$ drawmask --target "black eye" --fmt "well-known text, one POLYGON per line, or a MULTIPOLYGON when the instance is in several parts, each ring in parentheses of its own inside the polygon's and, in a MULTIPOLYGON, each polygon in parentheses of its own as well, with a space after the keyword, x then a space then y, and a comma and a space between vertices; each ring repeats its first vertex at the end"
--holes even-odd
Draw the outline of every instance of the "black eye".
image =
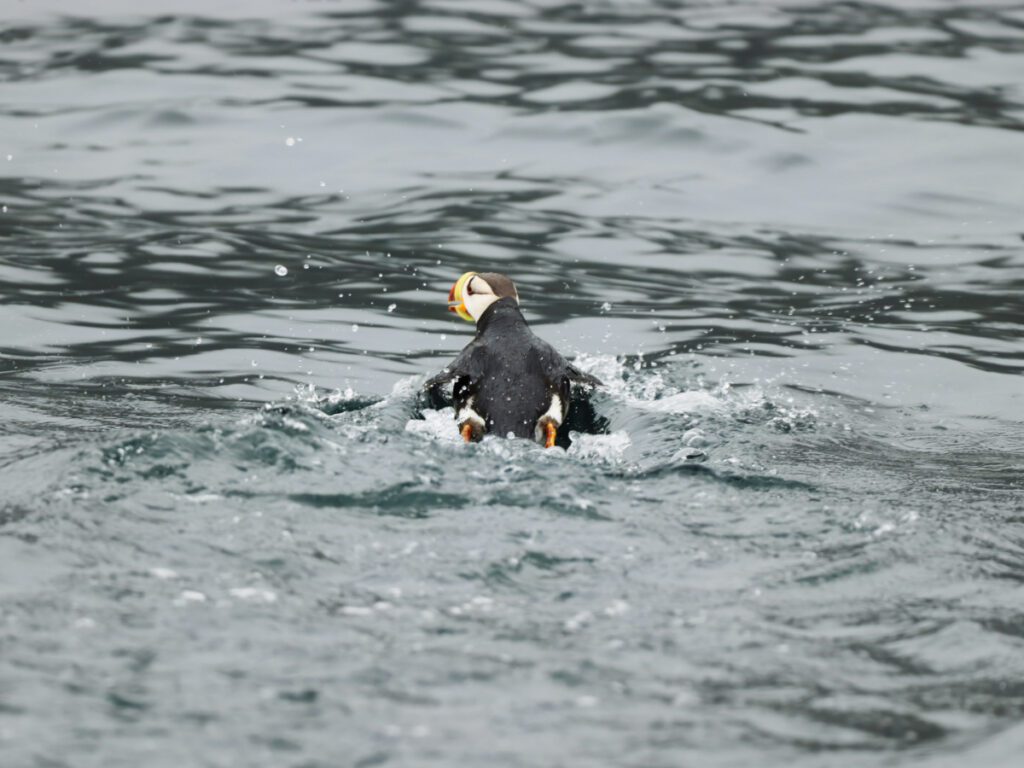
POLYGON ((468 295, 472 295, 475 293, 472 289, 472 285, 475 278, 471 278, 467 284, 466 289, 467 296, 468 295))

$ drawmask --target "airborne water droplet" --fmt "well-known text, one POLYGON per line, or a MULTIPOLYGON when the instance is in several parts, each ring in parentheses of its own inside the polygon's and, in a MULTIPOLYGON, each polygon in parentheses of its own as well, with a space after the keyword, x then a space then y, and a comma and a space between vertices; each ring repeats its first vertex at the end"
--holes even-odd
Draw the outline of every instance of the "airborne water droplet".
POLYGON ((387 308, 387 313, 391 313, 397 308, 397 304, 391 303, 387 308))
POLYGON ((274 270, 275 274, 281 277, 288 275, 288 270, 286 266, 280 265, 275 266, 274 270))
POLYGON ((352 327, 352 331, 354 332, 358 332, 359 328, 359 325, 357 324, 353 324, 352 327))

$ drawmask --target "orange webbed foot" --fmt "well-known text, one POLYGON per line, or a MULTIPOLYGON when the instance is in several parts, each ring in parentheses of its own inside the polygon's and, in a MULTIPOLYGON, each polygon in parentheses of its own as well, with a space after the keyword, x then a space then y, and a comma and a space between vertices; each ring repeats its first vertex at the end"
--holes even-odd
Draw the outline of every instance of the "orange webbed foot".
POLYGON ((544 434, 545 442, 544 447, 549 448, 554 447, 557 435, 557 428, 551 420, 544 423, 544 434))

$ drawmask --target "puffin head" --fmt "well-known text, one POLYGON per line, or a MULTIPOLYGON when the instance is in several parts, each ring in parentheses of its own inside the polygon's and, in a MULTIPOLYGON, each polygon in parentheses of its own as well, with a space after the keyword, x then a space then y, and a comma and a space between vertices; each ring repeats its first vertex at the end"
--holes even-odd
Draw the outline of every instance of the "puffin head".
POLYGON ((470 322, 477 322, 488 307, 496 301, 503 298, 513 298, 518 305, 519 299, 515 283, 506 276, 496 273, 486 273, 466 272, 458 279, 449 292, 448 303, 448 310, 457 314, 463 319, 470 322))

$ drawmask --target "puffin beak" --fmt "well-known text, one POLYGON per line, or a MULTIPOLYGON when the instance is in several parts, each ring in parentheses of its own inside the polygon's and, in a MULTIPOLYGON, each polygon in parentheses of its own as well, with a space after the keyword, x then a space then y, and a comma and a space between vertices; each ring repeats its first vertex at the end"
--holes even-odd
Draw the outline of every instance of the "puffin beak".
POLYGON ((468 281, 478 273, 472 272, 466 272, 459 278, 449 291, 448 302, 448 311, 455 313, 464 320, 474 323, 474 319, 467 309, 465 304, 463 292, 468 281))

